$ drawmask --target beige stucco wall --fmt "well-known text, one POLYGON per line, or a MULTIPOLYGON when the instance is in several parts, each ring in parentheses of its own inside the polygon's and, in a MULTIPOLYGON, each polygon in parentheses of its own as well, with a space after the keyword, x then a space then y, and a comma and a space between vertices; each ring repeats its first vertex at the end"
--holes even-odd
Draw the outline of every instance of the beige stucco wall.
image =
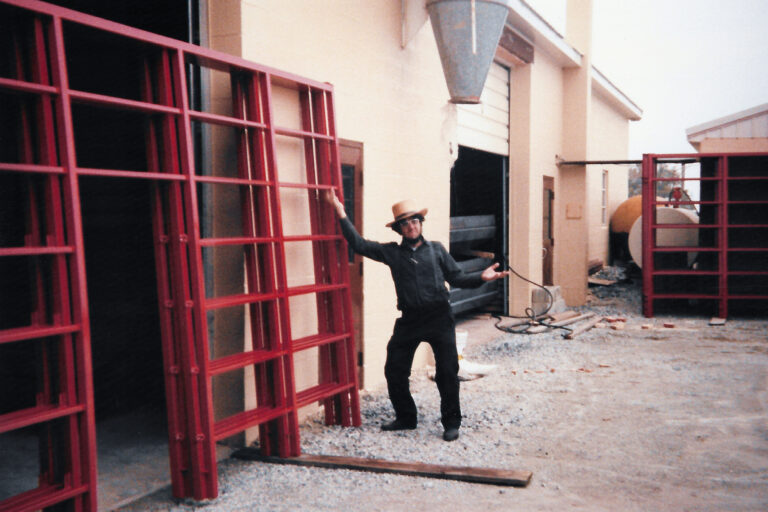
MULTIPOLYGON (((320 2, 293 0, 266 2, 232 0, 209 3, 211 47, 278 69, 334 85, 338 137, 364 144, 363 236, 384 242, 398 239, 396 234, 383 225, 391 219, 390 205, 402 199, 411 198, 429 209, 425 231, 427 237, 448 243, 450 170, 457 150, 454 138, 456 121, 455 106, 450 104, 432 31, 428 22, 420 28, 405 49, 401 48, 400 2, 364 2, 337 0, 320 2)), ((364 263, 365 318, 364 327, 366 388, 382 386, 385 349, 397 314, 394 289, 387 266, 368 260, 364 263)), ((423 364, 428 358, 426 345, 417 355, 417 364, 423 364)), ((294 305, 311 311, 313 305, 294 305)))
POLYGON ((713 138, 711 139, 705 139, 700 142, 698 151, 702 153, 755 152, 764 152, 768 151, 768 138, 713 138))
MULTIPOLYGON (((589 227, 588 260, 599 259, 608 265, 609 261, 609 229, 610 219, 614 211, 628 196, 628 167, 624 165, 587 165, 588 215, 589 227), (607 208, 606 223, 602 219, 602 179, 603 171, 608 171, 607 188, 607 208)), ((605 161, 625 159, 628 153, 628 120, 616 111, 604 96, 593 93, 590 115, 589 155, 591 159, 605 161)))
MULTIPOLYGON (((555 194, 557 199, 559 182, 555 156, 562 151, 562 132, 563 84, 562 69, 550 56, 542 52, 536 54, 535 65, 514 67, 511 74, 511 107, 510 116, 511 128, 509 213, 510 217, 510 261, 516 271, 536 282, 542 282, 542 214, 543 176, 555 177, 555 194)), ((510 314, 520 315, 531 303, 531 290, 533 286, 519 279, 510 279, 510 314)), ((556 251, 554 266, 559 266, 556 251)), ((555 221, 555 231, 559 223, 555 221)))

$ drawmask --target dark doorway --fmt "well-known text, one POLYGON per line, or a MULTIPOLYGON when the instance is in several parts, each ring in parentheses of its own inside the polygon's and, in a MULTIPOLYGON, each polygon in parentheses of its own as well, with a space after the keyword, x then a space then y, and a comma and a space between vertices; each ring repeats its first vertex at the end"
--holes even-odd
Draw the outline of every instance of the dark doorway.
MULTIPOLYGON (((458 157, 451 172, 451 192, 450 213, 451 217, 450 252, 465 271, 477 271, 494 262, 506 265, 508 251, 507 234, 508 210, 508 190, 507 157, 466 147, 460 146, 458 157)), ((455 313, 481 309, 507 313, 507 281, 487 283, 474 290, 457 290, 451 292, 451 302, 455 313)))
MULTIPOLYGON (((363 183, 363 145, 358 142, 340 140, 340 154, 344 196, 345 209, 351 221, 359 233, 363 233, 362 213, 363 183)), ((348 257, 352 305, 354 324, 358 371, 358 386, 361 390, 364 386, 364 351, 363 328, 363 306, 364 302, 363 289, 363 257, 349 249, 348 257)))
POLYGON ((144 494, 170 482, 168 456, 164 378, 153 242, 149 181, 110 178, 82 177, 80 188, 89 308, 99 471, 99 505, 106 508, 144 494))
POLYGON ((544 286, 553 286, 553 263, 554 241, 554 228, 553 224, 554 220, 554 177, 543 176, 542 219, 542 225, 543 229, 542 238, 543 242, 542 249, 542 256, 543 260, 542 264, 543 282, 544 286))

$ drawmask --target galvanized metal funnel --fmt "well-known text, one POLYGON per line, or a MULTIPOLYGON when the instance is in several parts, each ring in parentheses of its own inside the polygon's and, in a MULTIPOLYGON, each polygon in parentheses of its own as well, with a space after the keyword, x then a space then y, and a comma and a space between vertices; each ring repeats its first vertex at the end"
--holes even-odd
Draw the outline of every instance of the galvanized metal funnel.
POLYGON ((426 3, 437 44, 452 103, 468 103, 475 104, 480 102, 480 96, 508 14, 508 7, 503 1, 485 0, 430 0, 426 3))

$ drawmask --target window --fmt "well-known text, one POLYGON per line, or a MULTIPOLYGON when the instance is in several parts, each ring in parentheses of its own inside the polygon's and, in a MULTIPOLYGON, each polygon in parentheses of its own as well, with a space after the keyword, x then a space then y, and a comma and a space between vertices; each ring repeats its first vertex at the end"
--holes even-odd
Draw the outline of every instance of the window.
POLYGON ((607 192, 608 188, 608 171, 604 169, 602 173, 601 192, 601 222, 604 227, 607 223, 608 214, 607 216, 608 194, 607 192))

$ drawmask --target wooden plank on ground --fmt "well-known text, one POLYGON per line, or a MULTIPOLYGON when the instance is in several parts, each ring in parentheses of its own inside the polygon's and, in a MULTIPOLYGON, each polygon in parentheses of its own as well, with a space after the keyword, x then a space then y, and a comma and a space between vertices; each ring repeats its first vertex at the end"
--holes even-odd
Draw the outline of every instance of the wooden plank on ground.
POLYGON ((551 319, 551 322, 557 322, 568 319, 573 318, 579 315, 578 311, 572 310, 567 310, 562 312, 556 313, 549 315, 551 319))
POLYGON ((574 339, 578 335, 591 329, 598 323, 603 320, 603 316, 598 316, 593 318, 584 324, 576 327, 569 333, 564 336, 567 339, 574 339))
POLYGON ((235 458, 260 462, 339 469, 347 469, 383 473, 391 473, 423 477, 454 480, 477 483, 507 486, 526 487, 533 476, 531 471, 475 467, 452 466, 407 462, 387 461, 389 460, 338 456, 303 454, 297 457, 286 458, 261 455, 258 448, 242 448, 233 454, 235 458))
POLYGON ((568 325, 595 316, 595 312, 587 312, 561 321, 555 322, 550 323, 546 325, 540 325, 529 328, 526 332, 531 334, 535 334, 544 332, 553 327, 560 327, 568 325))

